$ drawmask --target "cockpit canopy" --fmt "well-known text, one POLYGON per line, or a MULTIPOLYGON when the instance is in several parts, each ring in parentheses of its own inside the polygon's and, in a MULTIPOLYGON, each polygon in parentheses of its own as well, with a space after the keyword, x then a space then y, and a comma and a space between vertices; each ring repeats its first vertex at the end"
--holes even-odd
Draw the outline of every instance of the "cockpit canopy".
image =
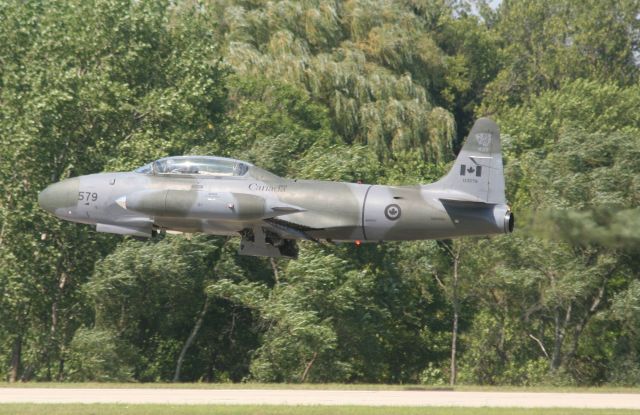
POLYGON ((134 171, 138 173, 160 175, 189 175, 239 177, 245 175, 251 165, 248 163, 237 160, 219 157, 201 156, 178 156, 163 158, 141 167, 134 171))

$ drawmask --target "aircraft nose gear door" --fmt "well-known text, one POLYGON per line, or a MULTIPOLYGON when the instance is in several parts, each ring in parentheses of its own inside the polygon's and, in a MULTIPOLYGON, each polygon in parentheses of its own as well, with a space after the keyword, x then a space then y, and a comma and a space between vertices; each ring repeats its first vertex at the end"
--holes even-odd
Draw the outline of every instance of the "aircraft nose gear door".
POLYGON ((402 204, 401 200, 395 198, 388 188, 380 186, 372 186, 367 194, 364 206, 363 219, 363 229, 365 240, 382 241, 390 229, 397 225, 402 216, 402 204))
POLYGON ((241 240, 239 254, 246 255, 273 257, 284 257, 296 259, 298 255, 298 249, 295 240, 281 238, 277 233, 267 230, 259 226, 245 229, 241 233, 241 240))

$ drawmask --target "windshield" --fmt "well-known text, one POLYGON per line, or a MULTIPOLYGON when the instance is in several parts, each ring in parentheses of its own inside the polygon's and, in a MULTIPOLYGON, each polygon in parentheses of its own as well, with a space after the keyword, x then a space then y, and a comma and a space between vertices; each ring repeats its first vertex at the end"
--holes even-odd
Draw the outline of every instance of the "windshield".
POLYGON ((199 175, 220 176, 241 176, 245 175, 249 168, 248 164, 237 160, 213 157, 193 156, 182 156, 161 159, 137 169, 138 173, 199 175))
POLYGON ((139 173, 148 174, 152 172, 152 164, 150 163, 148 164, 143 166, 135 170, 136 173, 139 173))

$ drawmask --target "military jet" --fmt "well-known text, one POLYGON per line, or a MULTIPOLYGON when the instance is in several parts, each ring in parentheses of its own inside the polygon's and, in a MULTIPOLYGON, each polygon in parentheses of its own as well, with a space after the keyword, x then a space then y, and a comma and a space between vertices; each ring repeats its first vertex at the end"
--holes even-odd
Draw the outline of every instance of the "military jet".
POLYGON ((67 179, 49 186, 40 193, 38 200, 41 207, 61 219, 95 226, 96 231, 150 238, 159 232, 178 233, 202 233, 220 235, 236 235, 241 237, 239 253, 247 255, 296 258, 298 251, 296 240, 339 242, 370 242, 451 238, 460 236, 511 233, 514 227, 514 216, 506 202, 499 129, 491 119, 481 117, 474 125, 449 173, 437 182, 425 185, 391 186, 281 178, 250 163, 227 158, 204 156, 180 156, 163 158, 130 172, 99 173, 67 179))

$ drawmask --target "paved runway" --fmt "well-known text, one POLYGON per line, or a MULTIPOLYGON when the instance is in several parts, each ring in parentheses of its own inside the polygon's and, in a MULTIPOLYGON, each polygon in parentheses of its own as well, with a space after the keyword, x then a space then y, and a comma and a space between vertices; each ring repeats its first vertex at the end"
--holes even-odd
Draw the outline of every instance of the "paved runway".
POLYGON ((139 404, 220 404, 231 405, 235 404, 256 405, 358 405, 381 406, 448 406, 471 407, 517 407, 540 408, 547 407, 570 408, 599 408, 640 409, 640 394, 501 392, 414 391, 321 390, 260 390, 242 389, 238 390, 212 389, 111 389, 33 388, 0 388, 0 403, 116 403, 139 404))

